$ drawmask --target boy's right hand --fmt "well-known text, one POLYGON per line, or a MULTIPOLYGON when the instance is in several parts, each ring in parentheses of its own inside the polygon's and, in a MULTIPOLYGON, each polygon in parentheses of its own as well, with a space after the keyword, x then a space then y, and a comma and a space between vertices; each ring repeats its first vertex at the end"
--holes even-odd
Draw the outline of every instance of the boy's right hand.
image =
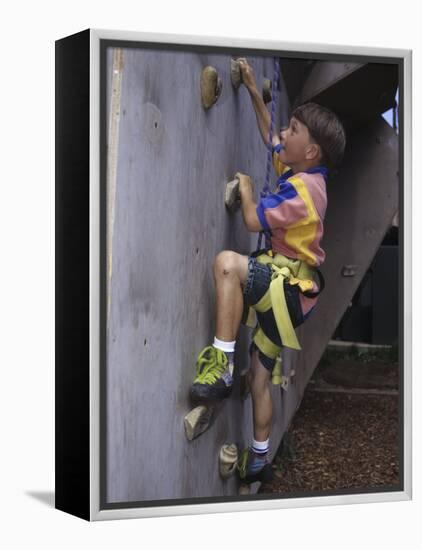
POLYGON ((240 172, 235 173, 235 178, 239 180, 239 193, 241 198, 246 194, 252 197, 253 193, 253 189, 251 177, 247 175, 240 172))
POLYGON ((245 58, 237 59, 240 69, 242 77, 242 80, 248 90, 251 91, 256 89, 256 82, 253 70, 251 66, 250 66, 245 58))

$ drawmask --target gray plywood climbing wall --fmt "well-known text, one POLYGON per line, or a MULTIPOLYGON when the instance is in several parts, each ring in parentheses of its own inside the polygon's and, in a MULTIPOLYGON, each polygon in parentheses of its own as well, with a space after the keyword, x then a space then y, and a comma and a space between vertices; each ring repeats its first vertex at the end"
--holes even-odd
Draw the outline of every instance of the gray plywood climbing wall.
MULTIPOLYGON (((218 454, 221 444, 235 442, 241 446, 247 443, 251 434, 251 403, 240 399, 238 382, 232 397, 224 404, 211 429, 192 442, 186 441, 182 419, 189 409, 188 393, 195 371, 195 360, 199 351, 213 340, 215 307, 212 268, 216 253, 229 248, 246 255, 257 242, 244 229, 240 214, 228 215, 223 200, 226 183, 239 171, 250 174, 257 186, 262 187, 265 172, 266 150, 260 138, 249 96, 243 86, 235 92, 230 81, 230 56, 132 49, 108 50, 108 291, 106 428, 107 436, 106 502, 139 501, 236 494, 236 480, 221 481, 218 472, 218 454), (223 83, 222 93, 216 105, 205 113, 200 101, 200 77, 202 69, 209 64, 217 68, 223 83)), ((273 73, 273 59, 251 59, 259 84, 273 73)), ((237 348, 237 383, 240 371, 248 362, 246 329, 242 329, 237 348)), ((281 410, 280 389, 274 389, 274 447, 280 442, 281 410)), ((288 106, 285 96, 282 102, 285 120, 288 106)))

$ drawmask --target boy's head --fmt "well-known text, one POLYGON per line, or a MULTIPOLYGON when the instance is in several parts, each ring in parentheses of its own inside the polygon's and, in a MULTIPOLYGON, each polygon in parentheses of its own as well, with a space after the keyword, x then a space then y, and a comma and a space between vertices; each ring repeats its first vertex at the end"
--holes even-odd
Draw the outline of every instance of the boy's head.
POLYGON ((322 164, 332 169, 338 167, 343 157, 346 141, 345 132, 342 124, 336 115, 331 110, 314 103, 306 103, 296 108, 292 113, 289 127, 280 133, 283 148, 280 154, 280 160, 293 168, 304 169, 322 164))

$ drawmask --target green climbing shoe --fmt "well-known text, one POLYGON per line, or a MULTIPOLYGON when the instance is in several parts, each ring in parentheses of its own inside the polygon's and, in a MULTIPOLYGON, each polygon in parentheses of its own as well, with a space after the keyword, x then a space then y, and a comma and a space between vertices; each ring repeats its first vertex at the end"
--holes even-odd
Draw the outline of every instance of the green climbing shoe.
POLYGON ((240 480, 243 483, 250 484, 258 481, 262 483, 269 483, 273 480, 274 476, 271 464, 257 454, 253 452, 250 448, 246 448, 240 455, 237 465, 238 472, 240 480))
POLYGON ((193 401, 218 401, 227 398, 231 394, 233 382, 232 376, 230 372, 228 358, 224 352, 212 346, 206 346, 199 355, 197 361, 197 369, 196 376, 191 387, 190 396, 193 401))

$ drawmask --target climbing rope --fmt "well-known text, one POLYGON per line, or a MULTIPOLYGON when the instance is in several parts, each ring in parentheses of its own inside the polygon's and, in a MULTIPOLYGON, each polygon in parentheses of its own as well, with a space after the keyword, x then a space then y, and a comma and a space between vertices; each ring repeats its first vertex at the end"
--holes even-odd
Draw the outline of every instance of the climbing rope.
MULTIPOLYGON (((269 133, 269 137, 267 145, 267 158, 265 182, 262 190, 260 194, 261 198, 267 197, 270 192, 270 184, 272 164, 272 140, 274 129, 275 120, 276 100, 277 85, 279 80, 280 71, 278 58, 274 58, 274 73, 272 82, 271 99, 271 116, 269 133)), ((271 233, 268 231, 261 231, 258 238, 257 250, 261 250, 262 236, 265 235, 265 248, 271 248, 271 233)))

